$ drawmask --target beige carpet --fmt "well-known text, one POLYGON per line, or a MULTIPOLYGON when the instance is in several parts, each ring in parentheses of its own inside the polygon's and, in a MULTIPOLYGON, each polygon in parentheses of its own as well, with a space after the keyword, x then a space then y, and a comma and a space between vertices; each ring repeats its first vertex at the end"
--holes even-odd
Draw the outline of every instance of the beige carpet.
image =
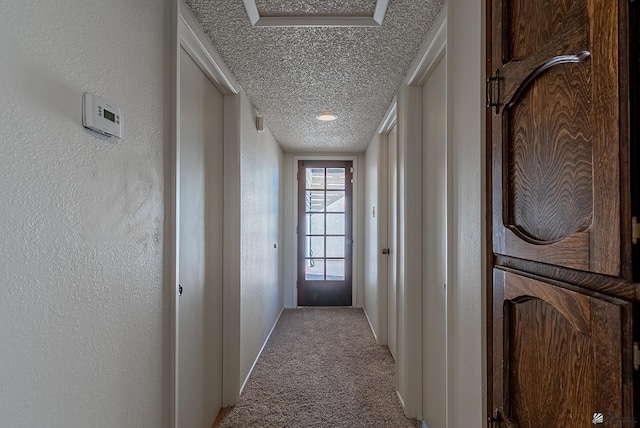
POLYGON ((228 427, 420 427, 419 421, 405 418, 395 391, 395 365, 387 347, 376 345, 362 309, 347 308, 305 308, 284 311, 273 333, 255 367, 237 406, 229 411, 219 426, 228 427))

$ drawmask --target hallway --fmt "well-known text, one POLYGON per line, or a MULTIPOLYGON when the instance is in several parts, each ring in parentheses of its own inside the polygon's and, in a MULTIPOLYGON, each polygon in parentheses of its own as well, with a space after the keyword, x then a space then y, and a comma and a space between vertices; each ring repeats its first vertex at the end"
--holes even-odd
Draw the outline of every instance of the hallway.
POLYGON ((237 405, 228 412, 219 427, 223 428, 260 427, 319 427, 388 428, 419 427, 419 422, 405 417, 395 392, 395 364, 387 348, 376 344, 362 309, 338 308, 302 308, 284 310, 250 376, 237 405))
MULTIPOLYGON (((296 257, 296 166, 298 160, 338 159, 353 162, 353 236, 343 238, 353 249, 352 307, 366 315, 368 348, 390 350, 396 361, 392 398, 403 414, 437 428, 480 427, 486 423, 485 231, 484 0, 370 0, 287 2, 205 0, 59 1, 54 3, 10 2, 5 5, 0 26, 0 201, 0 281, 6 294, 0 301, 0 420, 10 427, 75 427, 209 428, 219 408, 235 405, 281 311, 297 308, 296 257), (83 127, 83 94, 95 94, 121 109, 122 138, 110 137, 83 127), (289 28, 261 25, 282 14, 313 14, 289 28), (424 227, 431 200, 425 194, 447 198, 430 229, 424 227), (423 275, 424 256, 439 250, 438 275, 423 275), (435 152, 443 168, 423 170, 435 152), (190 98, 195 114, 181 114, 180 104, 190 98), (422 135, 437 135, 438 145, 429 145, 422 135), (435 108, 434 122, 425 121, 425 112, 435 108), (246 6, 255 5, 262 16, 249 13, 246 6), (331 109, 337 120, 320 120, 331 109), (437 240, 426 235, 433 229, 441 232, 437 240), (200 133, 194 123, 214 128, 200 133), (439 308, 425 316, 429 303, 439 308), (429 181, 437 175, 437 193, 429 181)), ((347 408, 359 407, 343 399, 347 408)))

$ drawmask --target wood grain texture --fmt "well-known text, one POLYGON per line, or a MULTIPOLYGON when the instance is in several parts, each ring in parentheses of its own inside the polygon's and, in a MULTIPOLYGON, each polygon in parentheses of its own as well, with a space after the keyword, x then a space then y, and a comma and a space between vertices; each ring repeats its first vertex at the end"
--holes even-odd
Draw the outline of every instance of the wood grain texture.
POLYGON ((637 127, 637 117, 632 117, 635 108, 632 104, 637 105, 637 99, 632 96, 634 89, 632 85, 631 76, 636 80, 637 76, 633 63, 638 61, 637 46, 640 41, 638 26, 629 10, 638 8, 636 3, 622 2, 619 6, 619 52, 628 52, 628 55, 619 55, 619 73, 620 140, 621 212, 621 276, 629 281, 634 281, 633 247, 631 243, 631 227, 627 222, 637 210, 633 208, 634 200, 636 204, 640 201, 638 195, 637 176, 632 178, 632 170, 638 167, 634 165, 634 154, 630 141, 636 141, 637 136, 632 137, 633 127, 637 127), (635 31, 629 31, 633 27, 635 31))
MULTIPOLYGON (((587 48, 592 55, 579 64, 561 64, 535 76, 526 86, 521 96, 492 119, 493 233, 493 252, 612 276, 621 277, 620 176, 619 135, 612 133, 610 128, 619 124, 617 68, 611 66, 611 59, 616 57, 618 45, 608 38, 601 39, 595 34, 617 32, 617 24, 609 29, 611 15, 618 17, 616 4, 602 0, 576 0, 570 4, 560 3, 567 11, 548 17, 553 23, 545 23, 547 30, 524 30, 521 20, 516 26, 505 23, 494 27, 492 44, 502 50, 515 38, 519 40, 514 52, 520 56, 525 52, 530 56, 504 63, 501 55, 492 54, 493 68, 501 70, 506 86, 511 80, 515 89, 535 73, 537 65, 552 62, 559 56, 572 54, 571 50, 587 48), (533 31, 538 36, 531 36, 530 49, 520 46, 528 43, 529 38, 516 36, 516 31, 533 31), (605 17, 590 17, 595 13, 602 13, 605 17)), ((496 0, 492 5, 492 19, 501 19, 506 15, 502 1, 496 0)), ((531 1, 546 6, 545 0, 531 1)), ((528 17, 530 26, 538 26, 528 17)))
POLYGON ((535 299, 517 303, 508 303, 508 309, 510 313, 509 338, 509 375, 510 417, 522 428, 565 427, 585 427, 590 426, 593 410, 592 405, 595 391, 594 360, 590 337, 575 330, 570 322, 553 306, 543 301, 535 299))
MULTIPOLYGON (((493 220, 492 200, 493 196, 492 160, 492 116, 489 112, 485 117, 485 138, 486 144, 484 148, 485 160, 485 179, 484 186, 485 194, 483 210, 483 223, 485 228, 484 253, 484 275, 483 279, 484 295, 483 303, 485 312, 485 347, 483 351, 486 353, 485 365, 486 381, 485 410, 487 415, 493 414, 494 385, 493 378, 494 374, 493 361, 494 356, 493 315, 493 244, 492 240, 493 232, 493 220)), ((485 59, 485 79, 491 75, 492 69, 491 53, 493 49, 492 40, 493 25, 492 16, 492 0, 485 0, 486 16, 485 33, 485 44, 487 55, 485 59)))
POLYGON ((591 234, 591 271, 619 277, 621 272, 620 216, 621 212, 620 177, 620 127, 618 59, 619 55, 618 46, 618 2, 599 0, 587 1, 589 11, 590 21, 589 31, 592 71, 593 130, 594 193, 599 196, 594 198, 594 222, 591 234))
POLYGON ((547 278, 548 280, 561 282, 573 286, 580 287, 585 292, 593 292, 600 293, 628 301, 640 301, 640 284, 636 283, 631 283, 622 279, 603 275, 595 274, 579 270, 546 264, 538 263, 534 261, 521 259, 507 256, 495 255, 493 266, 506 270, 518 271, 528 275, 547 278))
POLYGON ((622 426, 621 421, 633 422, 635 408, 640 408, 640 395, 634 388, 640 377, 632 368, 633 321, 640 320, 640 284, 632 282, 638 271, 639 250, 632 257, 629 217, 640 214, 639 149, 632 143, 640 128, 640 83, 640 6, 637 2, 598 0, 487 0, 487 76, 500 71, 502 96, 500 114, 487 110, 487 179, 492 181, 489 192, 493 256, 487 262, 494 275, 487 291, 488 351, 488 413, 492 415, 496 409, 521 427, 590 426, 593 412, 602 411, 607 418, 607 426, 622 426))
POLYGON ((506 229, 503 234, 504 238, 505 246, 509 253, 516 254, 521 258, 548 263, 556 262, 566 267, 574 269, 589 270, 590 263, 589 258, 589 234, 586 232, 580 232, 572 235, 560 241, 544 245, 532 243, 530 238, 525 237, 521 234, 516 234, 517 230, 506 229))
MULTIPOLYGON (((630 118, 628 122, 630 132, 621 132, 625 150, 621 153, 627 153, 629 163, 625 165, 629 168, 623 170, 624 175, 629 175, 628 190, 631 195, 630 201, 626 201, 624 212, 628 212, 626 219, 633 215, 638 216, 640 212, 640 145, 629 143, 639 141, 640 135, 640 2, 621 4, 621 15, 629 17, 630 24, 628 30, 625 25, 621 25, 621 30, 625 30, 625 43, 622 47, 629 49, 629 59, 621 64, 621 75, 625 80, 621 83, 623 96, 620 103, 625 107, 620 116, 626 117, 623 112, 628 111, 630 118), (624 105, 624 101, 628 101, 629 105, 624 105), (630 91, 623 91, 627 86, 630 91)), ((630 278, 640 283, 640 250, 638 245, 629 248, 631 226, 623 223, 623 244, 627 252, 626 268, 632 270, 630 278)))
POLYGON ((533 239, 542 243, 551 243, 567 237, 574 233, 587 230, 591 222, 593 200, 592 196, 591 131, 590 121, 589 70, 585 64, 571 64, 551 70, 533 84, 515 107, 509 111, 509 206, 509 219, 511 225, 533 239))
MULTIPOLYGON (((620 307, 602 300, 593 299, 592 303, 593 313, 592 333, 593 337, 593 352, 595 360, 595 374, 607 374, 598 377, 595 390, 594 411, 600 412, 610 417, 623 417, 622 349, 622 331, 620 307)), ((622 426, 622 424, 610 424, 608 420, 606 425, 615 426, 622 426)))
POLYGON ((550 39, 560 30, 573 3, 580 3, 579 0, 547 0, 532 1, 510 0, 506 4, 507 14, 506 37, 508 41, 506 45, 504 62, 526 58, 543 46, 548 44, 550 39), (530 25, 534 21, 537 25, 530 25))
POLYGON ((505 394, 505 386, 504 381, 507 377, 507 367, 505 363, 505 354, 507 350, 509 342, 509 337, 504 334, 505 319, 504 308, 504 304, 505 272, 497 269, 493 269, 492 295, 493 299, 492 304, 492 317, 491 321, 492 325, 491 334, 492 339, 491 358, 492 377, 489 378, 492 385, 492 394, 488 404, 489 408, 488 415, 493 415, 496 408, 503 412, 508 407, 509 403, 508 398, 505 394))
POLYGON ((591 319, 590 300, 589 296, 558 287, 553 287, 546 283, 509 272, 505 273, 505 283, 509 284, 505 287, 504 300, 523 302, 533 298, 541 300, 552 306, 570 322, 576 330, 583 334, 590 335, 591 319))
POLYGON ((631 303, 593 293, 587 295, 571 289, 569 285, 556 284, 506 271, 494 270, 493 334, 494 405, 520 427, 567 427, 590 426, 592 412, 604 412, 608 426, 621 426, 621 420, 632 420, 632 370, 630 365, 631 337, 631 303))
MULTIPOLYGON (((526 27, 520 25, 518 28, 523 34, 512 36, 524 38, 519 44, 530 53, 520 59, 512 58, 505 62, 503 71, 505 92, 503 104, 508 108, 513 105, 527 86, 548 69, 566 63, 583 61, 588 57, 587 8, 584 0, 575 0, 566 15, 558 19, 558 15, 553 13, 552 9, 547 9, 547 15, 551 12, 553 20, 546 18, 536 23, 540 25, 528 25, 530 31, 526 32, 526 27), (545 44, 539 44, 540 37, 535 37, 542 31, 545 35, 545 44), (534 32, 534 37, 527 37, 528 32, 534 32), (556 30, 552 34, 547 31, 552 28, 556 30)), ((526 2, 527 4, 539 5, 544 2, 526 2)))

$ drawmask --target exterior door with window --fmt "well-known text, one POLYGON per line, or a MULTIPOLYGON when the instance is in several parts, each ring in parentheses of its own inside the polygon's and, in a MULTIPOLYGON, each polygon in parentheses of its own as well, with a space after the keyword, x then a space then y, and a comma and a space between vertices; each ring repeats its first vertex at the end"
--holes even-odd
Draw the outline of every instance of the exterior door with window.
POLYGON ((352 184, 353 170, 351 161, 299 161, 298 166, 298 277, 297 284, 298 306, 352 306, 352 184))

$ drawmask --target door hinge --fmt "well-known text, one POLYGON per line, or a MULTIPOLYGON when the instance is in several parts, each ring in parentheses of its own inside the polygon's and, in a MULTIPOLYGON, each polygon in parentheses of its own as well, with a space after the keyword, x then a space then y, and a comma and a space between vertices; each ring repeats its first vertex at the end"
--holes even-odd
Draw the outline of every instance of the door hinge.
POLYGON ((637 217, 632 217, 632 244, 635 244, 634 245, 638 243, 638 239, 640 239, 640 225, 638 222, 637 217))
POLYGON ((639 371, 640 369, 640 344, 637 342, 633 342, 633 366, 635 371, 639 371))
POLYGON ((490 428, 500 428, 501 426, 499 418, 495 417, 489 417, 487 427, 490 428))
POLYGON ((350 167, 350 173, 353 174, 354 172, 354 168, 352 167, 354 166, 350 167))
POLYGON ((500 410, 496 409, 494 411, 494 415, 488 417, 488 422, 487 427, 490 428, 499 428, 500 426, 499 411, 500 410))
POLYGON ((495 107, 495 114, 499 114, 500 104, 500 74, 499 69, 496 69, 493 75, 487 78, 486 83, 486 107, 489 108, 495 107))
POLYGON ((503 415, 501 411, 495 408, 494 416, 488 416, 488 428, 518 428, 514 421, 507 417, 503 415))

